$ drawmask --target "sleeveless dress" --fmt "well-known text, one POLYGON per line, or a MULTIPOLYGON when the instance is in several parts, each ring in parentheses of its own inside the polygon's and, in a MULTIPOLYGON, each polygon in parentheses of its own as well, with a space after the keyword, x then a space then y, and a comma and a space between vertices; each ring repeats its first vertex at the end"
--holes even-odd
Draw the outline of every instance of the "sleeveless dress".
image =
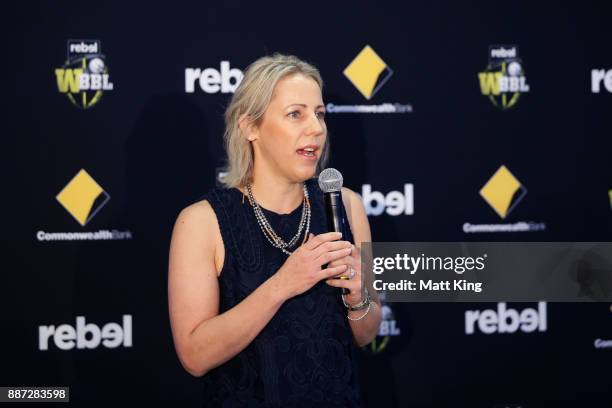
MULTIPOLYGON (((341 301, 340 289, 327 285, 324 279, 302 294, 287 300, 263 329, 244 350, 223 364, 203 375, 204 407, 359 407, 359 394, 355 355, 356 349, 344 306, 341 301)), ((221 314, 240 302, 277 271, 289 256, 268 242, 260 228, 247 198, 237 189, 216 187, 202 198, 208 200, 217 217, 225 249, 224 263, 219 279, 221 314)), ((316 235, 328 231, 323 194, 314 178, 305 183, 309 192, 311 207, 311 232, 316 235)), ((273 229, 287 242, 297 231, 302 210, 301 205, 289 214, 280 214, 261 208, 273 229)), ((353 242, 353 237, 349 226, 345 223, 342 239, 353 242)))

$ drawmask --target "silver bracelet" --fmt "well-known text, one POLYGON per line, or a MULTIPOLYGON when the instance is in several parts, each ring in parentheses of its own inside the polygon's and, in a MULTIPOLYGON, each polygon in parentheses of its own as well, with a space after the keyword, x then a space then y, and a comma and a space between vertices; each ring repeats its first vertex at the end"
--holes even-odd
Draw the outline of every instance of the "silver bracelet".
POLYGON ((356 311, 361 310, 367 307, 369 304, 371 300, 367 287, 365 290, 365 295, 359 303, 353 306, 350 305, 346 302, 344 293, 341 295, 344 306, 351 311, 356 311))
POLYGON ((352 321, 358 321, 362 319, 369 313, 371 306, 373 302, 369 302, 366 310, 364 314, 361 316, 357 318, 351 318, 347 312, 347 318, 352 321))

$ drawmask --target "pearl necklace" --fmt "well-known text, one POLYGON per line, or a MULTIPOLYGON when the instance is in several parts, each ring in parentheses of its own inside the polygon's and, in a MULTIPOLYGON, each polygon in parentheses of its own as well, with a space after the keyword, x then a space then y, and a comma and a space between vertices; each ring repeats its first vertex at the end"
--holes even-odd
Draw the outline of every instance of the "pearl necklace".
POLYGON ((250 184, 247 184, 246 187, 248 199, 254 210, 255 216, 260 227, 266 238, 274 247, 278 248, 286 254, 291 256, 292 252, 286 249, 295 245, 299 239, 305 226, 305 230, 303 242, 305 242, 308 236, 310 226, 311 210, 308 191, 306 185, 303 185, 304 197, 302 207, 302 214, 297 233, 292 238, 289 242, 285 242, 272 228, 261 208, 254 198, 250 184))

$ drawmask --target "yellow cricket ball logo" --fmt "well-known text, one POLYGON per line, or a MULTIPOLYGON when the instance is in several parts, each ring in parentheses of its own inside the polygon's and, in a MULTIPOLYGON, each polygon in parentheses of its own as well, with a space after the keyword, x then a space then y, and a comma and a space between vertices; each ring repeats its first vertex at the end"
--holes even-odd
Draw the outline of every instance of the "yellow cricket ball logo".
POLYGON ((522 60, 518 57, 518 47, 513 45, 490 46, 489 53, 489 62, 486 69, 478 74, 481 93, 489 98, 493 105, 503 110, 509 109, 516 105, 521 95, 529 91, 522 60))
POLYGON ((57 85, 59 92, 65 94, 73 105, 84 110, 91 108, 99 102, 102 97, 104 92, 113 90, 113 84, 110 79, 109 72, 105 57, 101 52, 101 43, 97 40, 68 40, 67 49, 67 59, 63 66, 55 69, 55 74, 57 85))

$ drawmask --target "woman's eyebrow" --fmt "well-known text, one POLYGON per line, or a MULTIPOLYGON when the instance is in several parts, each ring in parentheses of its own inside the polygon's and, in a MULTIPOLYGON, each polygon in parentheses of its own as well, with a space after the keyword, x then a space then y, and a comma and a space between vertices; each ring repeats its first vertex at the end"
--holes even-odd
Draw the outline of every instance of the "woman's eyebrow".
MULTIPOLYGON (((295 103, 287 105, 284 109, 285 109, 292 106, 299 106, 305 108, 307 108, 307 106, 306 104, 296 103, 295 103)), ((318 105, 314 108, 316 109, 324 107, 324 105, 318 105)))

